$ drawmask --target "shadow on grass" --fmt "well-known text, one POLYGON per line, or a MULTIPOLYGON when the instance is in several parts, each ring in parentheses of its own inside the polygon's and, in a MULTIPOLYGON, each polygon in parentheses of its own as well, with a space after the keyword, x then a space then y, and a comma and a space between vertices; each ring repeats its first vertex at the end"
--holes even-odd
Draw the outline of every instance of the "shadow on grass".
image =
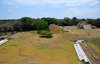
POLYGON ((9 45, 12 46, 18 46, 15 44, 11 44, 13 45, 9 45))
POLYGON ((40 36, 40 38, 52 38, 54 36, 40 36))

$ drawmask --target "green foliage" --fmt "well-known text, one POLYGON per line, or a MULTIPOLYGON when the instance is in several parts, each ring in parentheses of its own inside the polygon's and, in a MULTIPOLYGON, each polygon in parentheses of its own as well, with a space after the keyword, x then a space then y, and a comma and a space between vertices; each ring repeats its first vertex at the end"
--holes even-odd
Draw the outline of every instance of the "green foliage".
POLYGON ((60 23, 56 21, 58 20, 54 18, 48 18, 50 17, 46 18, 40 18, 44 20, 49 24, 47 25, 54 24, 58 25, 60 23))
POLYGON ((83 19, 82 17, 82 21, 85 21, 84 17, 83 19))
POLYGON ((93 24, 98 27, 100 28, 100 19, 98 17, 95 22, 93 24))
POLYGON ((49 32, 45 35, 47 35, 49 37, 53 35, 53 33, 49 32))
POLYGON ((100 19, 98 17, 96 20, 92 19, 88 19, 88 23, 100 28, 100 19))
POLYGON ((64 17, 63 21, 60 21, 62 26, 68 26, 77 25, 78 21, 79 20, 75 17, 74 17, 71 19, 67 17, 64 17))
POLYGON ((71 19, 76 20, 77 20, 77 17, 74 17, 71 19))
POLYGON ((50 37, 54 34, 53 33, 43 30, 41 30, 39 34, 45 36, 50 37))
POLYGON ((22 30, 24 29, 20 29, 20 32, 24 31, 22 30))
POLYGON ((87 19, 87 20, 89 24, 93 24, 93 20, 91 19, 87 19))
POLYGON ((59 20, 57 20, 58 24, 57 23, 58 26, 62 25, 60 21, 59 23, 59 20))
POLYGON ((87 21, 88 23, 93 25, 99 28, 100 28, 100 18, 94 19, 87 19, 87 20, 83 18, 84 19, 77 19, 77 17, 74 17, 71 19, 67 17, 64 17, 64 19, 59 19, 53 18, 47 17, 49 18, 43 18, 39 19, 38 17, 38 19, 34 19, 29 17, 24 17, 20 19, 14 19, 0 20, 0 24, 1 28, 0 26, 0 32, 5 32, 5 34, 8 30, 8 32, 19 31, 23 31, 36 30, 40 31, 41 30, 45 30, 49 31, 49 27, 47 27, 51 24, 54 24, 62 26, 67 26, 78 25, 76 24, 80 21, 87 21), (41 22, 42 20, 42 25, 41 23, 39 28, 39 26, 37 26, 39 22, 41 22), (11 23, 7 25, 7 26, 5 24, 7 23, 11 23), (7 27, 4 27, 1 25, 4 24, 4 26, 5 26, 7 27), (45 26, 45 22, 47 22, 46 24, 45 26), (10 29, 7 29, 8 28, 10 29))
POLYGON ((93 38, 89 41, 93 44, 96 45, 99 49, 100 51, 100 38, 93 38))
POLYGON ((63 19, 62 26, 67 26, 68 24, 68 22, 64 20, 63 19))
POLYGON ((20 19, 22 20, 21 21, 22 23, 27 22, 31 22, 31 19, 33 19, 28 17, 24 17, 20 19))
POLYGON ((48 31, 42 30, 41 30, 39 34, 42 35, 46 36, 47 32, 48 31))
POLYGON ((23 17, 22 19, 21 17, 22 26, 21 26, 24 31, 33 30, 37 30, 37 25, 40 20, 41 19, 35 19, 27 17, 23 17))
POLYGON ((37 30, 37 25, 40 20, 41 19, 34 19, 32 24, 32 28, 33 30, 37 30))
POLYGON ((70 23, 70 18, 66 17, 65 16, 62 22, 61 20, 62 26, 68 26, 69 21, 70 23))
POLYGON ((69 22, 69 24, 70 26, 75 25, 79 22, 73 19, 69 22))
POLYGON ((21 18, 22 25, 21 26, 24 31, 31 30, 32 26, 31 23, 32 25, 32 18, 26 17, 22 17, 24 18, 21 18))
POLYGON ((49 31, 49 27, 47 22, 43 20, 42 19, 39 23, 38 21, 37 28, 38 32, 42 30, 44 30, 49 31))

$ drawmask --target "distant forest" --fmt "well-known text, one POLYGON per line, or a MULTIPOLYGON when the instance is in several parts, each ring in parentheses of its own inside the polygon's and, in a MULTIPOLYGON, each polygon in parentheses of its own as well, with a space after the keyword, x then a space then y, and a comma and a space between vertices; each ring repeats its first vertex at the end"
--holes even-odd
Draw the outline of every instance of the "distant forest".
POLYGON ((36 19, 28 17, 24 17, 20 19, 12 19, 4 20, 0 20, 0 32, 5 32, 6 35, 6 32, 10 31, 8 32, 20 31, 24 31, 37 30, 37 25, 39 21, 43 20, 47 22, 49 27, 50 24, 53 24, 61 26, 71 26, 79 24, 77 23, 81 21, 86 21, 86 22, 95 26, 99 28, 100 28, 100 18, 94 19, 79 19, 76 17, 74 17, 71 19, 67 17, 63 17, 65 18, 63 19, 49 18, 51 17, 45 18, 46 17, 39 19, 40 18, 36 19))

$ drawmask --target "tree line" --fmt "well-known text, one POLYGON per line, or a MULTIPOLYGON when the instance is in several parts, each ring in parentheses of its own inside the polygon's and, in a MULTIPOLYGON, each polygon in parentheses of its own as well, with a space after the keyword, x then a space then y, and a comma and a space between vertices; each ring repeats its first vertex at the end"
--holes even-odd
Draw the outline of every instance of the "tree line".
POLYGON ((76 17, 74 17, 71 19, 67 17, 63 17, 65 18, 63 19, 49 18, 51 17, 45 18, 46 17, 39 19, 41 18, 36 19, 28 17, 21 17, 23 18, 19 19, 13 20, 15 19, 11 20, 0 20, 0 32, 4 32, 6 34, 9 30, 9 32, 20 31, 26 31, 33 30, 37 30, 37 25, 40 21, 44 22, 45 20, 48 24, 48 26, 51 24, 53 24, 61 26, 70 26, 77 25, 77 23, 81 21, 85 21, 90 24, 91 24, 100 28, 100 18, 94 19, 86 19, 82 18, 84 19, 79 19, 76 17))
POLYGON ((99 28, 100 28, 100 18, 96 18, 98 19, 87 19, 88 23, 93 25, 99 28))

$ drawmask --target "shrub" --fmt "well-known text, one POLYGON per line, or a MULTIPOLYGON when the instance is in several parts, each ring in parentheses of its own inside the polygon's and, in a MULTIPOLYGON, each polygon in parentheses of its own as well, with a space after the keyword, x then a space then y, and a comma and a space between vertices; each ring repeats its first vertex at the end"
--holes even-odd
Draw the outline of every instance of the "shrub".
POLYGON ((51 37, 53 34, 54 33, 48 32, 46 35, 49 37, 51 37))
POLYGON ((39 34, 47 37, 51 37, 53 34, 53 33, 43 30, 41 30, 39 34))
POLYGON ((47 32, 48 31, 42 30, 41 30, 39 34, 42 35, 46 36, 47 32))

